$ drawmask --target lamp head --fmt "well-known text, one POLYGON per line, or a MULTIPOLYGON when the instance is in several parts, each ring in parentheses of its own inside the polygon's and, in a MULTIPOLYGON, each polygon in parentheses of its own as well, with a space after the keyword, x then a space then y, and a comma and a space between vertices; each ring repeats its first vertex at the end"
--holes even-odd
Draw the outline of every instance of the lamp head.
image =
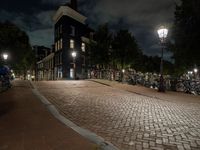
POLYGON ((196 68, 194 68, 194 73, 197 73, 198 71, 198 69, 196 68))
POLYGON ((4 60, 7 60, 8 58, 8 54, 5 53, 2 55, 4 60))
POLYGON ((77 54, 75 51, 73 52, 72 53, 72 57, 75 58, 77 54))
POLYGON ((158 35, 160 39, 165 39, 167 37, 168 33, 168 29, 163 26, 161 26, 157 31, 158 35))

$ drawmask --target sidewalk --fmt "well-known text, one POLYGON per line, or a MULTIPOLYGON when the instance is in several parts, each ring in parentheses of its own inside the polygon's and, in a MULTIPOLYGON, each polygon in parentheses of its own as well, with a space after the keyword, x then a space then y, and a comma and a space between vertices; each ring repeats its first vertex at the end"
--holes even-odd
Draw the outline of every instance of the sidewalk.
POLYGON ((90 142, 78 134, 70 128, 65 126, 52 116, 40 101, 34 96, 32 92, 30 83, 27 81, 21 81, 19 80, 14 82, 14 86, 6 92, 0 93, 0 150, 46 150, 99 150, 98 146, 90 142))
POLYGON ((89 81, 97 82, 105 85, 124 90, 135 93, 141 95, 153 98, 155 98, 167 101, 171 101, 180 102, 178 101, 185 102, 191 102, 200 103, 200 96, 197 96, 189 94, 178 92, 166 91, 165 93, 159 92, 157 90, 145 87, 138 85, 130 85, 128 84, 115 81, 111 81, 102 79, 89 79, 89 81))

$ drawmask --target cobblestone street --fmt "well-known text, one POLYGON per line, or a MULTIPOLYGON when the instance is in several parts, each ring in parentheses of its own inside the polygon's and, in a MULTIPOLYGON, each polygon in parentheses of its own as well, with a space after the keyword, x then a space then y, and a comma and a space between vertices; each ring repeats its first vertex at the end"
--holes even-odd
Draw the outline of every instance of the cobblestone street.
POLYGON ((146 93, 139 94, 140 90, 131 92, 130 86, 128 91, 123 89, 123 85, 119 88, 104 85, 90 81, 50 81, 34 82, 39 91, 52 103, 57 107, 64 116, 79 126, 88 129, 112 143, 121 150, 130 150, 151 149, 160 150, 164 149, 169 150, 188 150, 192 149, 196 150, 200 150, 200 97, 197 97, 180 93, 172 94, 168 96, 168 93, 160 93, 156 97, 150 96, 145 96, 146 93))

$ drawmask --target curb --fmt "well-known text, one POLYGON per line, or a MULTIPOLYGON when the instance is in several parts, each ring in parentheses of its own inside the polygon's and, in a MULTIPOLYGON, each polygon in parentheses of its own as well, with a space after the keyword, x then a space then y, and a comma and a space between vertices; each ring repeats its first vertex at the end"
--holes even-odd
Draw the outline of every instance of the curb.
POLYGON ((113 87, 111 85, 106 83, 102 83, 102 82, 90 79, 86 81, 88 81, 95 82, 103 85, 113 87))
POLYGON ((72 129, 76 132, 90 141, 98 145, 99 145, 102 150, 120 150, 116 147, 111 143, 104 140, 103 138, 88 130, 80 127, 76 125, 76 124, 69 120, 59 113, 59 112, 54 105, 49 102, 37 89, 35 85, 31 82, 30 82, 33 88, 32 90, 33 94, 37 96, 40 100, 51 113, 52 115, 64 124, 72 129))
MULTIPOLYGON (((125 91, 136 94, 142 96, 148 97, 151 98, 155 98, 161 100, 165 100, 160 98, 159 97, 146 95, 141 93, 136 92, 129 90, 125 90, 125 91)), ((98 83, 104 85, 114 88, 121 89, 119 88, 118 88, 106 83, 103 83, 103 82, 90 79, 91 80, 87 80, 89 81, 98 83)), ((122 90, 123 90, 123 89, 122 88, 122 90)))

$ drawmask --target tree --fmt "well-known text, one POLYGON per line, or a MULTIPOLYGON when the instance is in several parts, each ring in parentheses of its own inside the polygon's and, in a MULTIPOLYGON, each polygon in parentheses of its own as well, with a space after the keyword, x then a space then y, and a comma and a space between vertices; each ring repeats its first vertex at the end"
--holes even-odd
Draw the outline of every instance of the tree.
POLYGON ((26 72, 27 70, 32 64, 34 58, 33 56, 32 49, 29 43, 29 39, 26 33, 18 28, 17 26, 9 22, 0 23, 0 53, 6 51, 9 53, 10 59, 7 61, 9 61, 9 65, 15 70, 23 70, 23 72, 26 72))
POLYGON ((131 67, 132 64, 133 68, 136 63, 137 65, 138 59, 142 53, 138 46, 136 41, 135 39, 128 30, 119 30, 114 38, 112 46, 113 50, 112 54, 113 56, 114 61, 119 67, 121 69, 128 67, 131 67))
POLYGON ((200 23, 200 1, 198 0, 180 0, 182 1, 181 5, 176 5, 175 16, 174 30, 173 35, 174 35, 175 43, 172 49, 174 56, 176 66, 183 72, 184 71, 190 67, 195 65, 195 64, 199 66, 200 64, 200 51, 199 47, 200 39, 200 29, 199 31, 200 23))
POLYGON ((105 25, 100 25, 97 30, 95 36, 95 42, 90 42, 89 48, 90 50, 90 56, 91 62, 93 65, 97 65, 97 64, 103 67, 103 68, 107 68, 110 60, 109 53, 110 48, 112 40, 112 35, 109 31, 108 26, 108 24, 103 24, 105 25))

